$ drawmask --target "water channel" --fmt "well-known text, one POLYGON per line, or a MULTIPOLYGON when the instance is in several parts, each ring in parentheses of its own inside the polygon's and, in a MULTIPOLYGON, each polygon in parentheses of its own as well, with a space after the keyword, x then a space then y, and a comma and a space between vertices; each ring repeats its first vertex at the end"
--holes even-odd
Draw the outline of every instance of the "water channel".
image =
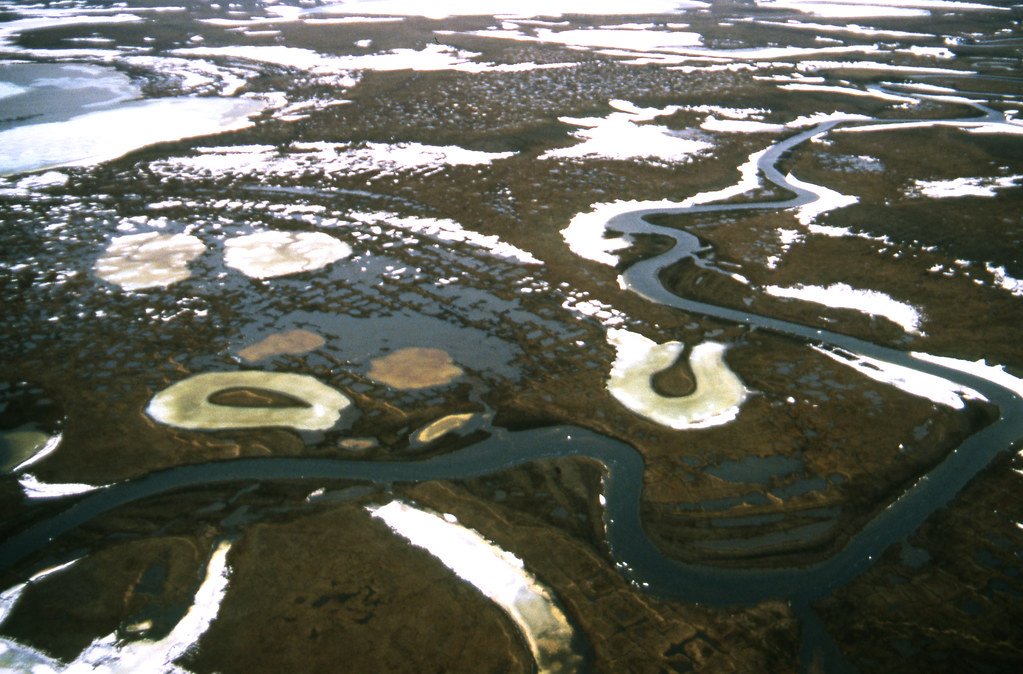
MULTIPOLYGON (((826 596, 864 571, 890 546, 912 534, 936 510, 947 504, 978 472, 1023 437, 1023 400, 1017 392, 981 375, 898 350, 826 330, 721 306, 684 299, 668 291, 660 281, 661 271, 687 257, 699 264, 706 245, 689 232, 650 223, 650 216, 796 208, 816 201, 821 195, 781 173, 776 167, 787 151, 811 139, 829 133, 844 122, 829 120, 782 140, 761 154, 756 165, 764 178, 795 196, 784 200, 639 209, 612 217, 604 229, 629 235, 654 234, 669 237, 675 242, 670 250, 632 265, 620 277, 622 286, 655 303, 795 338, 814 345, 838 349, 947 380, 980 394, 1000 410, 999 418, 967 439, 864 526, 836 555, 822 562, 802 567, 751 569, 720 568, 682 563, 663 554, 646 536, 639 513, 644 471, 644 460, 633 447, 582 428, 561 426, 514 432, 497 427, 487 427, 488 438, 452 453, 420 461, 376 462, 306 458, 251 458, 174 468, 77 496, 66 510, 31 524, 0 544, 0 568, 10 568, 65 533, 114 508, 172 489, 239 481, 298 480, 364 480, 385 488, 392 484, 470 478, 543 459, 562 457, 590 457, 604 465, 604 520, 607 542, 620 572, 633 583, 654 595, 717 605, 751 604, 770 598, 789 599, 807 625, 803 639, 814 638, 815 623, 808 604, 826 596)), ((984 116, 962 120, 922 120, 928 124, 1005 123, 1004 116, 978 103, 968 102, 984 116)), ((881 120, 867 120, 883 131, 881 120)))

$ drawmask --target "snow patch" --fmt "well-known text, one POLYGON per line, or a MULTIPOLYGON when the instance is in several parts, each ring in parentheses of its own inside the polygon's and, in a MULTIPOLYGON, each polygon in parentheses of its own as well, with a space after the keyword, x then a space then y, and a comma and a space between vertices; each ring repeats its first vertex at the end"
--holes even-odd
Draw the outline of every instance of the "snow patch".
POLYGON ((403 217, 395 214, 383 212, 373 213, 353 213, 349 216, 358 222, 373 224, 384 222, 389 226, 424 235, 438 240, 464 243, 486 249, 495 256, 514 260, 524 264, 539 265, 544 263, 528 252, 505 242, 495 235, 485 235, 464 229, 459 223, 446 219, 422 218, 414 216, 403 217))
POLYGON ((908 367, 897 365, 881 360, 835 348, 812 346, 815 350, 844 365, 851 367, 866 376, 876 381, 891 385, 909 394, 928 399, 937 404, 960 410, 965 407, 964 399, 987 400, 984 396, 976 391, 935 375, 924 373, 908 367))
POLYGON ((912 305, 898 301, 879 291, 855 289, 845 283, 836 283, 826 287, 798 285, 794 287, 767 286, 763 289, 772 296, 802 300, 835 308, 849 308, 873 316, 882 316, 901 326, 907 332, 919 335, 922 317, 919 311, 912 305))
POLYGON ((584 142, 565 148, 550 150, 541 155, 540 159, 587 158, 599 158, 625 160, 643 159, 657 163, 670 164, 688 161, 692 155, 711 149, 712 145, 704 141, 685 138, 666 127, 645 123, 659 116, 669 115, 679 110, 679 106, 671 106, 662 109, 638 107, 626 101, 612 100, 609 104, 616 110, 605 117, 580 118, 562 117, 558 121, 579 127, 572 135, 584 142))
POLYGON ((909 195, 921 195, 933 198, 944 198, 970 196, 991 197, 996 196, 998 190, 1018 186, 1018 182, 1023 179, 1023 175, 989 178, 959 178, 948 180, 927 181, 915 179, 913 187, 909 191, 909 195))

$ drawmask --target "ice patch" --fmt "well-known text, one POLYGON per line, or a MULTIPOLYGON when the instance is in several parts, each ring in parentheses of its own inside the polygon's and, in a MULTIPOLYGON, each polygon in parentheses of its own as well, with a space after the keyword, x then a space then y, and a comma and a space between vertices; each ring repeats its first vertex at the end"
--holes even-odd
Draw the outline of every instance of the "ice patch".
POLYGON ((155 421, 176 428, 191 430, 223 430, 253 428, 286 427, 301 430, 328 430, 335 426, 352 403, 348 397, 310 376, 284 372, 269 372, 254 370, 232 372, 210 372, 193 375, 177 382, 154 395, 145 411, 155 421), (269 391, 300 400, 305 406, 268 407, 264 406, 237 406, 211 402, 211 398, 221 391, 248 389, 269 391))
POLYGON ((320 269, 352 254, 350 246, 323 232, 297 232, 263 231, 229 239, 225 243, 224 261, 227 266, 238 270, 250 277, 261 279, 282 276, 320 269))
POLYGON ((629 235, 607 239, 607 222, 616 215, 627 213, 643 208, 653 208, 657 207, 674 208, 679 206, 678 202, 665 201, 655 202, 619 201, 611 203, 594 204, 591 211, 577 214, 560 233, 572 252, 585 259, 611 266, 616 266, 620 258, 614 252, 630 247, 632 239, 629 235))
POLYGON ((731 133, 774 133, 782 131, 787 128, 785 125, 768 123, 750 120, 717 119, 714 115, 709 116, 701 123, 700 128, 709 131, 731 133))
POLYGON ((1018 396, 1023 397, 1023 380, 1006 372, 1003 365, 988 365, 984 359, 969 361, 948 357, 938 356, 921 352, 912 352, 911 355, 915 358, 982 378, 1012 391, 1018 396))
POLYGON ((659 51, 698 46, 702 44, 702 39, 699 33, 684 31, 640 30, 616 27, 578 29, 555 31, 548 29, 537 29, 534 37, 537 41, 574 47, 599 48, 612 48, 642 51, 659 51))
POLYGON ((1015 135, 1023 134, 1023 125, 1010 122, 976 122, 956 120, 929 120, 927 121, 890 122, 849 127, 833 130, 839 133, 855 133, 881 131, 894 131, 912 128, 925 128, 935 126, 941 126, 961 128, 973 133, 990 133, 994 134, 1003 133, 1015 135))
POLYGON ((606 327, 618 326, 626 322, 627 318, 625 314, 610 305, 595 299, 589 298, 588 293, 572 291, 562 304, 562 308, 582 316, 594 318, 606 327))
POLYGON ((161 234, 156 231, 115 237, 111 242, 104 253, 96 262, 94 268, 96 277, 130 291, 167 286, 190 277, 188 263, 205 251, 205 245, 196 237, 184 234, 161 234))
POLYGON ((174 98, 170 99, 152 99, 115 108, 81 115, 66 121, 20 126, 0 132, 0 176, 60 166, 87 166, 118 158, 134 150, 154 144, 244 128, 252 124, 249 117, 263 107, 259 102, 248 100, 209 98, 174 98))
POLYGON ((474 52, 468 52, 437 44, 429 44, 420 50, 406 49, 396 49, 389 52, 359 56, 344 57, 347 68, 364 70, 383 71, 411 70, 418 71, 430 71, 471 68, 485 69, 484 64, 472 64, 471 60, 481 54, 474 52))
MULTIPOLYGON (((344 57, 326 56, 308 49, 278 45, 262 45, 242 46, 222 47, 197 47, 172 50, 172 54, 189 57, 197 56, 239 59, 303 70, 315 75, 335 75, 342 74, 350 68, 344 64, 344 57)), ((352 80, 347 86, 353 86, 356 80, 352 80)))
POLYGON ((858 197, 845 195, 826 187, 801 181, 790 174, 785 179, 796 187, 812 192, 816 195, 817 199, 796 208, 796 219, 805 226, 812 225, 819 216, 827 212, 848 206, 858 202, 858 197))
POLYGON ((746 162, 738 167, 741 179, 734 185, 718 190, 699 193, 679 202, 667 200, 653 201, 618 201, 610 203, 591 204, 591 211, 577 214, 560 233, 572 252, 586 259, 610 266, 616 266, 621 259, 614 253, 629 247, 634 239, 629 235, 607 238, 607 222, 615 216, 640 210, 651 210, 656 209, 673 210, 727 199, 756 189, 760 185, 758 163, 765 150, 752 153, 746 162))
MULTIPOLYGON (((832 237, 853 236, 852 230, 847 227, 827 226, 812 224, 807 227, 809 233, 832 237)), ((858 236, 871 240, 877 240, 877 237, 872 237, 866 234, 859 234, 858 236)))
POLYGON ((0 81, 0 100, 20 95, 29 91, 30 89, 18 86, 8 82, 0 81))
POLYGON ((787 123, 786 126, 793 128, 802 128, 810 126, 815 126, 829 121, 842 122, 874 121, 871 117, 864 115, 850 113, 836 112, 829 113, 817 113, 801 116, 787 123))
POLYGON ((954 0, 892 0, 888 2, 878 2, 874 0, 832 0, 826 3, 815 0, 757 0, 757 6, 775 8, 783 7, 816 14, 820 11, 832 11, 836 13, 818 15, 836 17, 863 16, 907 16, 929 14, 929 10, 951 11, 972 10, 984 10, 1009 11, 1009 8, 977 3, 954 0), (869 13, 857 14, 857 10, 868 12, 881 11, 879 14, 869 13))
POLYGON ((689 111, 712 115, 717 115, 730 120, 750 120, 756 118, 762 118, 768 111, 761 108, 732 108, 710 105, 698 105, 694 106, 686 106, 682 109, 689 111))
POLYGON ((987 262, 986 267, 987 271, 993 275, 996 284, 1014 295, 1023 296, 1023 280, 1011 277, 1006 272, 1005 268, 1001 266, 995 266, 987 262))
POLYGON ((42 499, 57 498, 90 492, 102 488, 101 486, 79 483, 48 483, 40 481, 35 475, 26 473, 19 477, 18 481, 26 497, 30 499, 42 499))
POLYGON ((917 56, 933 58, 950 59, 955 57, 955 53, 945 47, 926 47, 913 45, 908 48, 903 50, 895 50, 900 52, 909 53, 917 56))
POLYGON ((32 190, 53 187, 61 187, 67 184, 69 177, 67 174, 56 171, 47 171, 47 172, 26 177, 18 181, 17 188, 24 190, 32 190))
POLYGON ((780 85, 779 88, 785 90, 833 94, 850 95, 860 97, 866 97, 895 102, 912 104, 914 105, 919 103, 918 99, 886 92, 877 88, 871 87, 864 89, 859 89, 851 87, 792 82, 780 85))
POLYGON ((933 34, 874 28, 851 24, 838 25, 807 22, 803 21, 791 20, 786 22, 766 21, 752 21, 757 24, 801 30, 807 30, 816 33, 850 33, 872 37, 899 38, 912 38, 931 39, 935 37, 933 34))
POLYGON ((341 144, 312 142, 308 143, 294 143, 283 154, 277 146, 259 145, 197 148, 198 157, 173 157, 153 163, 149 168, 159 174, 178 177, 193 175, 200 177, 236 174, 253 174, 295 177, 311 172, 328 174, 375 173, 374 180, 405 171, 421 172, 437 170, 447 166, 477 166, 513 156, 514 152, 494 153, 468 150, 457 146, 432 146, 415 143, 375 143, 341 144))
POLYGON ((738 167, 741 179, 734 185, 719 190, 700 193, 687 198, 678 205, 685 207, 725 200, 757 189, 760 185, 758 164, 766 149, 751 154, 746 162, 738 167))
POLYGON ((370 17, 366 16, 349 16, 325 18, 319 18, 311 16, 303 16, 302 22, 309 25, 345 25, 359 23, 382 23, 401 22, 403 17, 377 16, 370 17))
POLYGON ((629 59, 626 63, 638 65, 653 64, 668 66, 685 64, 690 61, 764 61, 802 56, 848 53, 876 53, 880 49, 875 45, 843 45, 827 47, 766 47, 731 49, 712 49, 698 46, 702 39, 699 34, 685 31, 651 31, 648 37, 634 30, 610 27, 595 29, 575 29, 558 31, 542 28, 528 34, 515 27, 460 33, 477 37, 558 44, 577 49, 595 49, 601 54, 629 59))
MULTIPOLYGON (((125 640, 116 632, 95 640, 72 662, 66 665, 34 649, 7 638, 0 637, 0 666, 6 672, 23 672, 27 674, 77 674, 87 672, 95 674, 115 674, 129 672, 159 672, 163 674, 185 674, 185 670, 174 664, 206 632, 218 613, 227 589, 229 574, 227 554, 231 546, 229 542, 221 542, 214 551, 207 566, 205 576, 187 612, 167 636, 159 640, 125 640)), ((33 577, 30 581, 9 589, 2 594, 0 617, 1 622, 28 585, 51 573, 62 572, 70 563, 33 577)))
POLYGON ((895 72, 919 74, 964 76, 962 75, 977 74, 971 70, 960 70, 927 66, 916 66, 895 64, 872 61, 839 61, 812 60, 798 62, 797 67, 800 71, 845 70, 863 70, 887 72, 895 72))
POLYGON ((136 14, 120 13, 107 16, 91 14, 74 14, 74 10, 60 9, 44 9, 37 5, 20 11, 24 14, 33 14, 30 16, 0 23, 0 47, 4 47, 5 51, 24 51, 13 45, 19 35, 25 32, 42 29, 49 29, 67 26, 93 24, 136 23, 145 20, 136 14))
MULTIPOLYGON (((518 71, 537 69, 571 67, 575 65, 571 63, 540 64, 526 63, 498 65, 473 61, 481 54, 461 50, 445 45, 431 43, 420 49, 401 48, 375 54, 328 56, 308 49, 275 45, 258 46, 202 47, 175 50, 171 53, 187 56, 228 57, 298 69, 319 76, 329 75, 345 76, 351 71, 397 71, 401 70, 424 71, 452 70, 472 73, 518 71)), ((347 87, 354 86, 357 81, 350 76, 340 84, 347 87)))
POLYGON ((851 2, 822 2, 803 0, 757 0, 756 4, 760 7, 771 9, 788 9, 827 18, 901 17, 929 16, 930 12, 924 9, 907 7, 885 4, 863 4, 851 2))
POLYGON ((164 56, 129 55, 121 59, 125 64, 165 75, 178 81, 181 89, 188 93, 202 93, 213 91, 224 97, 234 97, 247 83, 247 77, 251 76, 253 67, 249 65, 239 66, 222 66, 206 60, 195 58, 179 58, 164 56))
POLYGON ((794 244, 799 243, 803 240, 803 236, 798 230, 778 229, 779 240, 781 244, 781 255, 771 255, 766 262, 769 269, 776 269, 778 264, 781 260, 782 255, 788 252, 794 244))
POLYGON ((373 213, 353 213, 349 216, 360 223, 371 224, 383 222, 390 226, 424 235, 438 240, 464 243, 486 249, 495 256, 514 260, 522 263, 539 265, 544 263, 528 252, 505 242, 495 235, 485 235, 465 229, 457 222, 446 219, 422 218, 414 216, 404 217, 384 212, 373 213))

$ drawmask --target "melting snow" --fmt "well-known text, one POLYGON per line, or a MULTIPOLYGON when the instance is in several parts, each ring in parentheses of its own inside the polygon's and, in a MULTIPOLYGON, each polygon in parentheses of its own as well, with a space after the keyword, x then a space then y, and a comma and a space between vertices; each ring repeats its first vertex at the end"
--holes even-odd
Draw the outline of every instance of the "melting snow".
POLYGON ((996 284, 1014 295, 1023 296, 1023 280, 1009 276, 1003 266, 997 266, 987 263, 986 268, 994 277, 996 284))
POLYGON ((441 240, 465 243, 486 249, 496 256, 515 260, 527 264, 542 264, 542 261, 536 258, 528 252, 502 241, 496 236, 482 234, 464 229, 458 222, 445 219, 421 218, 413 216, 403 217, 384 212, 374 213, 352 213, 350 217, 366 224, 384 222, 388 225, 441 240))
POLYGON ((996 196, 998 190, 1017 186, 1018 181, 1023 180, 1023 175, 992 178, 958 178, 950 180, 927 181, 919 180, 914 181, 910 194, 919 194, 934 198, 942 198, 968 196, 996 196))
POLYGON ((433 514, 398 501, 393 501, 385 505, 367 507, 370 514, 386 523, 393 531, 414 545, 426 550, 452 571, 502 608, 521 631, 534 657, 538 671, 544 674, 559 672, 578 671, 582 658, 573 648, 574 629, 549 590, 526 570, 521 559, 489 542, 477 532, 461 525, 454 516, 433 514))
POLYGON ((964 399, 987 400, 984 396, 978 392, 940 377, 870 357, 851 353, 843 350, 812 346, 817 351, 842 364, 847 365, 873 380, 891 385, 909 394, 928 399, 935 403, 957 409, 965 408, 964 399))
POLYGON ((687 9, 707 7, 709 3, 692 0, 634 0, 626 4, 612 0, 519 0, 513 3, 506 0, 445 0, 441 2, 424 3, 413 0, 361 0, 356 2, 342 2, 325 7, 317 11, 332 14, 349 14, 408 16, 420 16, 437 19, 453 16, 495 15, 521 17, 554 17, 566 14, 595 15, 657 14, 672 13, 687 9))
POLYGON ((494 153, 468 150, 457 146, 432 146, 415 143, 312 143, 293 143, 283 155, 277 146, 258 145, 196 148, 197 156, 168 158, 150 165, 153 170, 164 175, 190 174, 200 176, 236 174, 262 174, 282 176, 298 176, 310 171, 345 174, 349 173, 378 172, 383 176, 405 171, 424 171, 440 169, 446 166, 476 166, 513 156, 514 152, 494 153))
POLYGON ((18 173, 59 166, 87 166, 117 158, 134 150, 153 144, 243 128, 251 125, 250 116, 262 107, 261 103, 248 100, 209 98, 149 99, 113 109, 84 114, 66 121, 20 126, 0 132, 0 175, 18 173))
POLYGON ((682 108, 673 105, 663 109, 651 108, 640 108, 628 102, 614 100, 609 103, 616 110, 606 117, 580 118, 561 117, 561 122, 581 128, 572 134, 583 141, 579 144, 549 151, 541 155, 541 159, 570 158, 644 159, 669 164, 687 161, 691 155, 711 149, 712 145, 704 141, 681 137, 678 133, 663 126, 643 123, 660 116, 669 115, 682 108))
POLYGON ((767 286, 763 289, 772 296, 797 299, 836 308, 844 308, 853 309, 869 315, 884 317, 901 326, 905 331, 915 334, 922 334, 919 329, 922 318, 920 312, 913 306, 893 299, 889 296, 878 291, 856 289, 844 283, 837 283, 826 287, 798 285, 794 287, 767 286))

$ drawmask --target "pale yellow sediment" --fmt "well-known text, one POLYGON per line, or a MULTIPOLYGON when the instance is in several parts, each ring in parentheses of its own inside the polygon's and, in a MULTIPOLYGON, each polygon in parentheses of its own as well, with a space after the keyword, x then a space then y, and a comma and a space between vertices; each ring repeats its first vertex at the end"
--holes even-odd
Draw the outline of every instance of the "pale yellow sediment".
POLYGON ((156 421, 174 427, 192 430, 210 430, 267 427, 288 427, 300 430, 328 430, 338 422, 343 411, 353 404, 348 397, 310 376, 287 373, 255 371, 241 371, 198 374, 176 383, 155 395, 146 409, 147 414, 156 421), (246 388, 274 392, 297 399, 309 406, 271 407, 253 407, 222 405, 211 402, 210 397, 225 390, 246 388))
POLYGON ((449 415, 441 418, 429 424, 418 431, 413 436, 413 442, 425 444, 466 426, 475 416, 473 413, 465 413, 449 415))
POLYGON ((607 382, 608 391, 626 408, 656 423, 675 429, 701 428, 726 423, 734 419, 748 392, 741 380, 729 368, 724 359, 725 346, 712 342, 705 342, 693 347, 688 361, 695 380, 695 390, 690 395, 674 397, 661 395, 653 387, 653 376, 673 365, 686 348, 682 343, 674 341, 659 344, 641 335, 617 328, 608 332, 608 340, 618 351, 607 382))
POLYGON ((242 349, 237 353, 241 358, 249 362, 253 362, 277 355, 290 355, 301 354, 323 346, 325 342, 324 338, 316 334, 305 330, 298 329, 285 332, 273 334, 258 342, 242 349))
POLYGON ((372 361, 372 366, 368 375, 371 379, 395 388, 404 390, 424 388, 447 384, 463 374, 462 370, 452 362, 451 357, 443 350, 433 348, 413 347, 397 351, 385 357, 372 361))

